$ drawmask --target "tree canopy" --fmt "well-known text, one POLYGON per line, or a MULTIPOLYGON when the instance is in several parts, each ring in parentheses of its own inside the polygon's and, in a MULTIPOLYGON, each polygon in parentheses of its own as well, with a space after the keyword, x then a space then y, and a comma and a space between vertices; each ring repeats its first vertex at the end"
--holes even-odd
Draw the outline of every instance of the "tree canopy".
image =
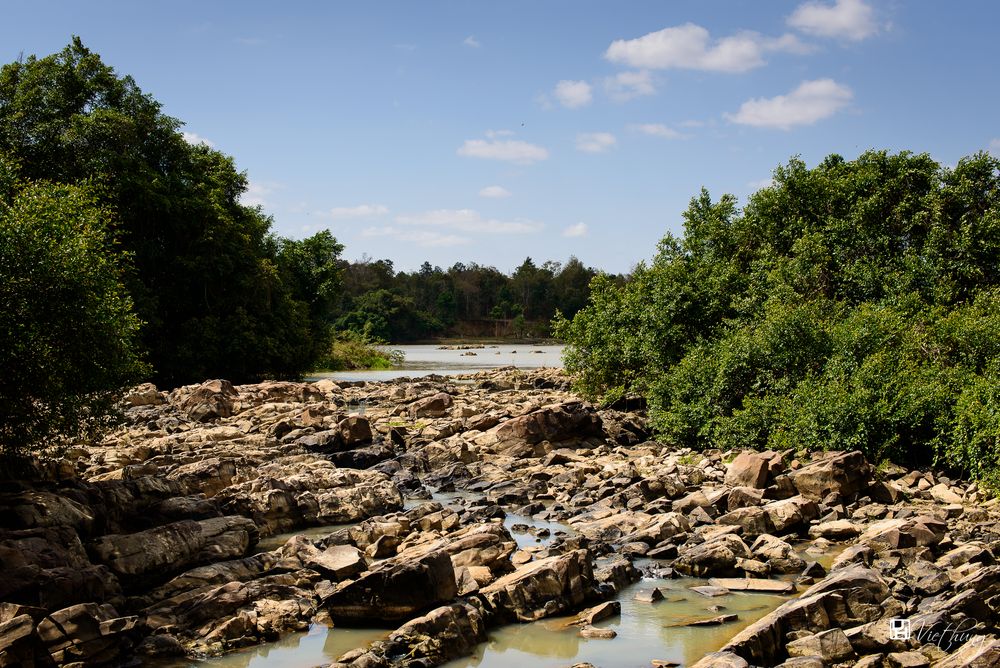
POLYGON ((0 347, 4 359, 0 385, 0 463, 18 459, 36 444, 58 444, 72 439, 92 436, 115 422, 121 388, 138 382, 147 370, 140 359, 135 346, 139 325, 123 282, 123 256, 116 252, 107 230, 110 214, 84 187, 18 181, 13 164, 0 158, 0 347))
POLYGON ((941 463, 997 484, 1000 464, 1000 161, 982 152, 962 160, 953 168, 943 167, 926 155, 869 151, 851 162, 833 154, 812 170, 797 158, 775 170, 773 185, 756 192, 741 211, 732 195, 713 200, 705 190, 690 202, 682 237, 665 236, 652 263, 640 267, 625 286, 598 277, 592 285, 591 304, 556 328, 569 344, 566 361, 584 393, 609 399, 636 391, 648 396, 654 422, 663 439, 700 448, 861 449, 878 462, 887 459, 913 464, 941 463))
POLYGON ((180 122, 162 113, 160 104, 142 91, 130 76, 120 76, 76 37, 62 52, 39 59, 33 56, 0 69, 0 153, 18 164, 23 178, 63 184, 85 184, 101 205, 114 212, 110 231, 119 248, 131 261, 125 282, 142 326, 140 339, 158 383, 172 385, 215 377, 245 380, 268 376, 294 376, 308 369, 329 342, 329 317, 339 284, 337 263, 342 247, 328 233, 303 241, 280 240, 270 233, 271 219, 259 209, 239 202, 248 182, 229 156, 203 145, 192 146, 183 139, 180 122))

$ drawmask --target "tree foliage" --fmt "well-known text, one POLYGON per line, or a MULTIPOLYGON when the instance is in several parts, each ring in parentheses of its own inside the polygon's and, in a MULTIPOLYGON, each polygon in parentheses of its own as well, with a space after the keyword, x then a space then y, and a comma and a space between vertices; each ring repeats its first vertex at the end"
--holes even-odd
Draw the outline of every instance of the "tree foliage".
POLYGON ((130 255, 132 269, 125 279, 138 316, 145 323, 140 338, 159 384, 171 385, 217 376, 240 380, 271 376, 294 376, 308 369, 329 343, 329 310, 335 299, 340 245, 327 234, 299 242, 277 239, 270 233, 271 221, 260 209, 240 204, 248 182, 229 156, 203 145, 192 146, 183 139, 180 122, 162 113, 160 104, 142 91, 131 77, 119 75, 76 38, 58 54, 7 64, 0 72, 0 152, 18 163, 25 178, 68 184, 89 184, 101 204, 114 212, 112 233, 120 249, 130 255))
POLYGON ((115 423, 119 415, 116 407, 122 388, 137 382, 146 371, 135 350, 139 324, 123 282, 123 257, 114 249, 106 226, 110 215, 86 189, 75 186, 17 182, 13 165, 0 157, 0 349, 4 359, 0 382, 0 458, 6 464, 23 456, 34 446, 59 444, 71 439, 90 438, 115 423))
POLYGON ((588 283, 598 273, 573 256, 564 264, 548 260, 540 268, 529 257, 509 276, 495 268, 471 263, 457 263, 446 270, 426 262, 415 272, 396 272, 390 260, 342 262, 344 288, 335 327, 379 339, 400 342, 427 339, 460 329, 463 322, 504 321, 508 332, 523 335, 548 336, 550 322, 557 311, 572 316, 585 305, 589 294, 588 283))
POLYGON ((651 265, 639 267, 625 286, 598 278, 592 286, 591 304, 556 328, 569 343, 566 363, 588 395, 612 397, 638 391, 649 397, 655 426, 665 439, 690 446, 819 449, 860 448, 875 460, 892 459, 910 464, 942 463, 995 483, 1000 466, 1000 397, 1000 162, 985 153, 964 158, 953 168, 942 167, 926 155, 870 151, 851 162, 833 155, 811 170, 798 158, 775 170, 773 185, 754 194, 743 211, 729 195, 715 201, 704 191, 690 202, 682 238, 665 237, 651 265))

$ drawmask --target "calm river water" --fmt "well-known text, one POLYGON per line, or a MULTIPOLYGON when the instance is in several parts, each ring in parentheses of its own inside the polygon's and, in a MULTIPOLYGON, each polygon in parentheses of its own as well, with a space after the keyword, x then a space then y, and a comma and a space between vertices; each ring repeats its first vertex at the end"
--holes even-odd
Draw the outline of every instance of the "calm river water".
POLYGON ((485 344, 484 348, 467 350, 441 349, 440 345, 397 345, 389 348, 402 351, 405 356, 403 364, 397 369, 330 372, 322 372, 308 376, 307 380, 313 381, 325 378, 349 381, 370 381, 389 380, 401 377, 417 377, 431 374, 454 375, 473 372, 505 366, 515 366, 522 369, 562 366, 563 345, 507 344, 485 344))

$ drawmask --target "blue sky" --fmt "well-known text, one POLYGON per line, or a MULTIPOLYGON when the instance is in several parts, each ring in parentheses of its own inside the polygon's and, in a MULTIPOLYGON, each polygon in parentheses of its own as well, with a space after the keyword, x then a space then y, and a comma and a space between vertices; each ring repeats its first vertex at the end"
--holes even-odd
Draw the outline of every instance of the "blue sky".
POLYGON ((1000 151, 1000 57, 995 47, 1000 5, 984 0, 949 3, 872 0, 628 2, 551 1, 497 2, 63 2, 0 0, 0 58, 6 63, 24 55, 56 52, 76 33, 120 73, 130 74, 173 115, 183 121, 191 141, 205 141, 233 156, 252 182, 247 198, 273 216, 277 233, 298 238, 328 227, 347 247, 345 257, 391 258, 399 269, 473 261, 510 271, 525 258, 565 260, 569 255, 610 271, 625 271, 652 254, 665 231, 680 232, 683 209, 700 188, 744 197, 768 181, 772 168, 798 154, 811 166, 831 152, 852 158, 867 148, 927 152, 946 165, 978 150, 1000 151))

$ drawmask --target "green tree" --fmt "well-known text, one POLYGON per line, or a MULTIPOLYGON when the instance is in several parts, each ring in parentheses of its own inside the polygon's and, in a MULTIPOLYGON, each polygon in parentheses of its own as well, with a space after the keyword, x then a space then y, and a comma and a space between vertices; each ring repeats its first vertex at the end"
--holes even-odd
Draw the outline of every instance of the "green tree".
POLYGON ((72 184, 91 183, 100 203, 114 211, 111 231, 121 250, 131 254, 133 270, 124 277, 137 313, 145 323, 140 336, 158 383, 172 385, 222 376, 236 380, 295 375, 309 368, 312 354, 323 347, 315 342, 325 337, 312 302, 284 281, 297 273, 279 267, 282 243, 270 235, 271 220, 258 209, 241 204, 240 197, 247 189, 247 180, 229 157, 204 145, 190 146, 180 134, 181 122, 162 113, 159 103, 142 91, 131 77, 119 75, 75 37, 71 44, 57 54, 11 63, 0 69, 0 149, 18 162, 25 178, 72 184))
POLYGON ((115 252, 107 231, 108 211, 100 207, 92 194, 79 187, 42 183, 16 184, 10 163, 0 159, 0 352, 5 367, 0 379, 0 453, 8 464, 26 456, 32 449, 95 437, 121 417, 116 407, 124 388, 138 382, 147 371, 136 352, 139 324, 123 282, 123 256, 115 252))
POLYGON ((873 460, 891 459, 914 466, 935 462, 999 483, 1000 460, 995 456, 1000 419, 989 393, 996 387, 1000 319, 996 317, 1000 280, 1000 161, 982 153, 963 159, 952 169, 942 167, 926 155, 869 151, 851 162, 833 154, 811 170, 798 158, 775 170, 773 185, 754 194, 741 212, 730 195, 714 201, 705 190, 690 202, 682 238, 666 236, 650 266, 640 266, 624 286, 599 277, 592 282, 590 303, 571 320, 557 320, 557 331, 569 344, 565 360, 584 393, 610 398, 639 391, 649 398, 654 425, 664 440, 695 447, 799 449, 862 449, 873 460))

